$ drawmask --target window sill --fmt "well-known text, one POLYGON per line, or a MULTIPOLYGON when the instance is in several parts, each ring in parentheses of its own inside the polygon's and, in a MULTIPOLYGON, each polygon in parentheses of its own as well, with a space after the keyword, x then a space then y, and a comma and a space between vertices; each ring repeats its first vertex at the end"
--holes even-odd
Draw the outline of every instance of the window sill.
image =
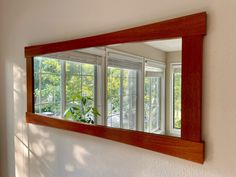
POLYGON ((173 156, 188 160, 199 163, 204 163, 204 142, 194 142, 182 139, 177 137, 173 137, 164 135, 153 134, 142 132, 130 130, 109 127, 105 126, 97 125, 96 126, 92 125, 75 122, 64 120, 42 115, 36 114, 27 111, 26 116, 26 122, 28 123, 50 127, 86 134, 107 139, 124 143, 129 145, 133 145, 139 147, 173 156))

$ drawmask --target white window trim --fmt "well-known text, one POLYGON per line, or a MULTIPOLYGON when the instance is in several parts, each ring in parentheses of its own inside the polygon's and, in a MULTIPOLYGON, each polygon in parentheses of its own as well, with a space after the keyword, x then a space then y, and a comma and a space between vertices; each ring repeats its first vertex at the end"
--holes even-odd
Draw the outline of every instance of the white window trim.
POLYGON ((174 115, 173 117, 174 112, 173 103, 174 103, 173 96, 173 73, 175 68, 177 68, 181 67, 181 63, 170 63, 170 91, 169 89, 170 97, 170 106, 169 104, 170 109, 169 126, 169 131, 170 131, 169 133, 170 135, 180 137, 181 135, 181 129, 177 129, 173 127, 174 121, 174 115))
MULTIPOLYGON (((106 69, 110 66, 114 67, 118 67, 130 69, 134 69, 138 71, 138 76, 137 81, 138 85, 137 94, 137 102, 136 111, 137 109, 136 118, 136 130, 144 131, 144 125, 142 120, 144 120, 144 112, 142 107, 143 103, 143 82, 144 70, 143 72, 144 58, 139 56, 138 56, 112 49, 108 48, 106 48, 107 53, 106 58, 107 65, 106 69), (120 61, 124 60, 126 61, 125 64, 119 64, 122 62, 118 62, 120 59, 120 61), (109 59, 112 59, 117 60, 117 62, 115 61, 109 62, 109 59), (137 66, 138 67, 135 67, 131 64, 133 63, 137 63, 137 66), (138 66, 139 65, 140 63, 140 66, 138 66)), ((107 118, 108 114, 107 112, 105 119, 107 121, 107 118)), ((122 129, 122 119, 120 122, 121 127, 122 129)), ((107 106, 106 104, 106 108, 107 110, 107 106)), ((107 125, 107 122, 106 123, 105 125, 107 125)), ((107 96, 107 91, 106 94, 107 96)))
POLYGON ((57 53, 44 56, 46 57, 68 61, 92 64, 96 64, 100 65, 101 69, 100 74, 97 73, 97 83, 99 82, 102 84, 98 87, 102 87, 100 91, 98 88, 95 94, 97 98, 97 105, 95 106, 101 107, 100 113, 101 113, 100 119, 96 123, 99 125, 107 125, 107 73, 108 61, 109 57, 120 59, 126 61, 127 67, 131 67, 130 69, 135 68, 132 66, 132 62, 137 62, 137 66, 134 67, 138 70, 138 80, 137 84, 138 89, 137 100, 137 110, 136 125, 136 129, 140 131, 144 131, 144 88, 145 70, 145 66, 148 65, 156 67, 163 69, 163 72, 160 74, 162 87, 161 90, 161 126, 160 124, 161 129, 155 133, 161 134, 165 134, 165 72, 166 64, 163 62, 151 59, 121 51, 104 47, 99 48, 93 48, 81 49, 77 52, 83 52, 75 55, 73 53, 69 53, 69 57, 65 57, 62 53, 57 53), (78 58, 75 57, 80 57, 78 58))
POLYGON ((161 121, 160 130, 156 131, 156 133, 161 134, 165 134, 166 130, 165 129, 165 118, 166 120, 165 115, 165 72, 166 66, 164 62, 157 61, 153 61, 155 60, 145 58, 145 64, 148 66, 154 66, 162 69, 163 70, 162 73, 158 74, 161 78, 161 121))
MULTIPOLYGON (((61 87, 61 101, 60 99, 61 107, 61 119, 63 116, 63 114, 66 108, 65 87, 65 62, 77 62, 83 64, 92 64, 96 65, 97 64, 104 68, 103 57, 101 54, 102 54, 102 50, 93 48, 88 49, 90 50, 84 50, 84 52, 80 53, 74 53, 74 51, 68 52, 69 56, 65 56, 64 53, 56 53, 40 56, 43 57, 49 58, 53 59, 61 61, 60 62, 61 67, 61 71, 60 75, 61 79, 60 83, 61 87)), ((94 93, 94 103, 96 107, 101 107, 100 114, 101 112, 101 116, 98 117, 104 117, 103 102, 100 102, 99 97, 103 97, 103 92, 98 91, 98 89, 96 89, 96 91, 94 93), (101 105, 98 104, 101 103, 101 105)), ((100 79, 98 72, 95 75, 94 82, 96 83, 98 79, 100 79)), ((97 120, 93 120, 96 122, 97 122, 97 120)), ((102 89, 102 85, 101 83, 101 87, 102 89)), ((101 69, 102 71, 101 72, 104 70, 102 69, 101 69)))

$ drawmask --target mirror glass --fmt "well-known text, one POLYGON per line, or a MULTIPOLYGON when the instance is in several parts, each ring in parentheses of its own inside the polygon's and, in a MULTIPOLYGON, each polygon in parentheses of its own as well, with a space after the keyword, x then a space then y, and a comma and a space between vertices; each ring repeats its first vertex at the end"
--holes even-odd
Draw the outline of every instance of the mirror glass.
POLYGON ((177 39, 159 40, 130 43, 125 43, 106 46, 89 48, 50 54, 34 57, 34 112, 40 114, 54 117, 60 119, 98 125, 103 125, 111 127, 148 132, 148 133, 163 134, 174 136, 180 136, 181 124, 181 70, 182 38, 177 39))

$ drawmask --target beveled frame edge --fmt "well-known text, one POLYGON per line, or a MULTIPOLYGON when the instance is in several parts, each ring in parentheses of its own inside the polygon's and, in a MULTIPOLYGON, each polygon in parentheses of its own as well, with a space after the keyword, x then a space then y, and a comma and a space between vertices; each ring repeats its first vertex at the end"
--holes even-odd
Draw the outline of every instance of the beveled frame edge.
POLYGON ((204 143, 201 138, 201 104, 202 60, 202 53, 203 37, 206 33, 206 12, 200 13, 147 25, 105 34, 73 40, 48 44, 33 46, 29 47, 25 47, 25 54, 27 66, 27 108, 26 119, 28 123, 43 125, 88 134, 140 147, 189 160, 200 163, 204 163, 204 143), (50 53, 83 48, 99 46, 118 43, 131 42, 158 39, 173 38, 176 37, 182 37, 183 42, 182 49, 182 60, 183 64, 182 69, 182 92, 187 90, 187 94, 182 94, 182 110, 183 117, 181 121, 182 125, 181 132, 181 138, 176 138, 167 136, 150 134, 143 132, 135 132, 128 130, 116 129, 103 126, 96 127, 98 126, 86 125, 74 122, 69 122, 62 120, 56 120, 45 116, 34 114, 34 104, 33 67, 33 57, 36 56, 50 53), (139 139, 134 136, 139 136, 144 138, 148 138, 149 141, 145 140, 139 140, 135 143, 131 138, 139 139), (116 138, 113 138, 105 132, 111 132, 121 133, 121 135, 116 135, 116 138), (192 147, 192 145, 196 146, 197 150, 192 147), (125 132, 128 135, 122 136, 125 132), (82 129, 86 127, 86 131, 82 129))
POLYGON ((31 123, 33 124, 56 128, 75 132, 79 132, 85 134, 103 138, 135 146, 158 152, 177 157, 199 163, 204 163, 204 142, 194 142, 175 137, 153 134, 137 131, 115 128, 98 125, 91 125, 59 119, 54 118, 28 112, 26 114, 26 119, 27 123, 31 123))

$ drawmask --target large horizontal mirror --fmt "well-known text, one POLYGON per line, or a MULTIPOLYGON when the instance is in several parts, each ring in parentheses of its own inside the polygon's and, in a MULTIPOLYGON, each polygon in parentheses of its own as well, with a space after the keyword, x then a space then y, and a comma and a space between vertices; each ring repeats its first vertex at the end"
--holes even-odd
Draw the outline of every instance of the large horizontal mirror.
POLYGON ((196 162, 203 163, 204 159, 204 143, 201 136, 201 104, 202 60, 203 38, 206 33, 206 12, 195 14, 146 25, 109 33, 77 39, 59 42, 26 47, 25 52, 27 71, 27 106, 26 121, 29 123, 77 132, 108 139, 167 154, 196 162))
POLYGON ((69 51, 34 57, 34 105, 35 113, 83 123, 104 125, 111 127, 142 131, 150 133, 180 136, 181 122, 181 58, 182 38, 159 40, 131 43, 127 43, 69 51))

